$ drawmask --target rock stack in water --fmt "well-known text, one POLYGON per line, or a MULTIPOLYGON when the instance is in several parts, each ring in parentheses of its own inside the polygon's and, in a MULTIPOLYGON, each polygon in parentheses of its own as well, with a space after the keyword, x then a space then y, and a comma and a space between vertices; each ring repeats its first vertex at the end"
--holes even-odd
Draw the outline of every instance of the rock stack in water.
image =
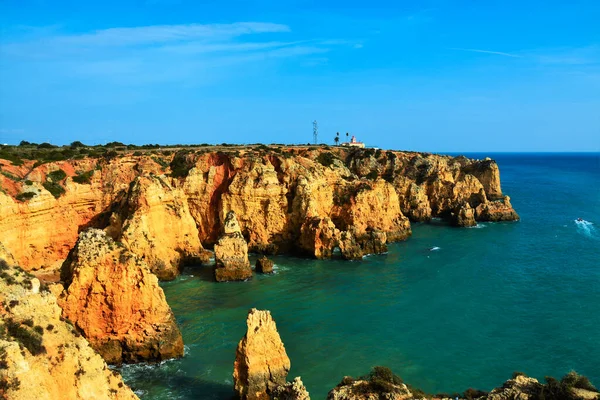
POLYGON ((248 257, 248 246, 243 236, 234 211, 229 211, 226 216, 224 223, 223 232, 217 243, 214 247, 216 267, 215 270, 215 278, 217 282, 246 280, 252 277, 252 271, 248 257))
POLYGON ((90 229, 79 234, 79 240, 62 267, 61 277, 65 284, 65 290, 61 296, 60 300, 64 316, 74 322, 91 344, 103 357, 108 363, 154 361, 183 356, 183 342, 173 314, 158 283, 157 277, 150 272, 145 262, 113 240, 102 230, 90 229))
POLYGON ((269 259, 265 256, 262 257, 257 259, 256 263, 255 270, 258 273, 269 274, 273 273, 273 267, 274 265, 273 261, 269 259))
POLYGON ((277 330, 276 325, 269 311, 250 309, 247 319, 247 333, 238 345, 233 373, 235 393, 243 400, 266 400, 274 397, 299 400, 309 400, 309 395, 299 377, 292 382, 287 384, 286 380, 291 364, 277 330))

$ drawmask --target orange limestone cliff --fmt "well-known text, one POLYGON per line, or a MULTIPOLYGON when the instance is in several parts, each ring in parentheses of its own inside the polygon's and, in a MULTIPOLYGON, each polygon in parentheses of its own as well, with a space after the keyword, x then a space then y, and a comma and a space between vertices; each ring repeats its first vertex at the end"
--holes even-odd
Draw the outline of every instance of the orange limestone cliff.
POLYGON ((157 277, 150 272, 145 262, 109 237, 105 232, 95 229, 90 229, 81 233, 76 245, 62 267, 61 277, 65 283, 65 289, 59 300, 65 317, 71 320, 83 333, 93 347, 110 363, 154 361, 183 356, 183 342, 173 314, 158 283, 157 277))
POLYGON ((19 400, 44 399, 99 399, 132 400, 138 398, 123 382, 120 375, 115 371, 111 371, 104 360, 74 328, 61 317, 61 310, 53 293, 40 286, 39 281, 18 267, 7 264, 5 253, 0 263, 0 398, 19 400))
POLYGON ((137 177, 133 182, 128 194, 125 216, 123 222, 118 219, 117 230, 122 233, 117 236, 130 251, 144 258, 151 271, 161 279, 166 280, 174 279, 179 273, 182 263, 187 262, 200 261, 205 254, 200 242, 195 222, 189 210, 186 196, 180 188, 173 187, 169 180, 154 175, 137 177))
POLYGON ((0 239, 25 269, 55 268, 60 265, 76 242, 78 233, 88 227, 102 228, 149 264, 150 269, 162 279, 171 279, 178 274, 183 264, 207 259, 203 247, 213 247, 220 238, 227 213, 232 210, 237 216, 240 232, 250 251, 263 254, 298 253, 318 258, 330 258, 337 247, 345 259, 358 259, 366 254, 386 252, 388 243, 408 238, 411 234, 410 221, 427 221, 433 218, 442 218, 457 226, 471 226, 480 221, 519 220, 508 198, 501 190, 499 168, 492 159, 481 160, 420 153, 367 149, 290 146, 242 146, 218 148, 202 147, 175 152, 124 154, 111 157, 56 162, 39 165, 27 160, 20 167, 0 159, 0 165, 6 174, 0 175, 0 239))
POLYGON ((269 311, 263 311, 255 309, 250 309, 247 319, 247 333, 239 343, 237 349, 233 375, 235 392, 241 400, 267 400, 273 398, 284 398, 292 400, 309 400, 309 395, 300 379, 296 378, 293 383, 287 383, 286 380, 291 364, 277 330, 276 325, 269 311))
POLYGON ((227 213, 224 223, 223 233, 218 242, 214 246, 216 266, 215 271, 215 279, 219 282, 228 281, 245 280, 252 277, 252 271, 248 257, 248 247, 241 233, 238 221, 234 212, 232 211, 227 213))

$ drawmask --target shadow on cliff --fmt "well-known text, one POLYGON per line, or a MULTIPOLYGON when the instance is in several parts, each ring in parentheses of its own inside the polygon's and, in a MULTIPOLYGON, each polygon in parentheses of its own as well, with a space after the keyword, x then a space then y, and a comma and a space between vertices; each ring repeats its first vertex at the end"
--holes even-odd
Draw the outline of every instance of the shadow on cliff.
POLYGON ((203 281, 212 282, 216 282, 214 275, 214 265, 205 265, 197 264, 195 265, 188 265, 184 267, 181 273, 183 275, 187 275, 196 277, 203 281))

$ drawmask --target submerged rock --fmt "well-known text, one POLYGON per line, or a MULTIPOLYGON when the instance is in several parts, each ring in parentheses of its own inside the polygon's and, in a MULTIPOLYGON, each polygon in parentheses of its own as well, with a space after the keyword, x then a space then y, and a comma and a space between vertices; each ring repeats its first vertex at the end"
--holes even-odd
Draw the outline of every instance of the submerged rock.
POLYGON ((218 282, 247 280, 252 277, 252 271, 248 256, 248 246, 241 232, 235 213, 231 211, 228 212, 224 222, 223 233, 214 247, 216 267, 215 270, 215 278, 218 282))
POLYGON ((65 290, 62 295, 60 301, 64 311, 64 316, 74 322, 95 349, 110 363, 128 363, 144 361, 158 361, 183 355, 183 340, 173 314, 158 283, 157 277, 150 272, 145 262, 113 240, 102 230, 90 229, 81 233, 76 245, 62 267, 61 277, 65 284, 65 290))
POLYGON ((125 385, 118 372, 110 370, 104 360, 76 330, 70 323, 61 317, 61 311, 54 294, 45 289, 39 290, 34 283, 38 281, 16 266, 9 267, 4 260, 6 253, 0 260, 0 302, 3 306, 0 321, 0 390, 0 398, 19 400, 44 399, 74 399, 78 400, 97 399, 133 400, 138 397, 125 385))
POLYGON ((259 258, 256 262, 255 271, 258 273, 268 274, 273 273, 273 268, 274 264, 273 261, 264 256, 259 258))

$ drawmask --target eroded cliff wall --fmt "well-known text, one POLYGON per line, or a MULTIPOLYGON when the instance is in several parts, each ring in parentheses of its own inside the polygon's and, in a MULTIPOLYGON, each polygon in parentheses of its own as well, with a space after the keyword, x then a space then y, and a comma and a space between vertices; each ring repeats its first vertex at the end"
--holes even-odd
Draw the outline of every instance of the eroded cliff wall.
POLYGON ((410 221, 425 221, 438 216, 460 226, 468 226, 480 221, 517 220, 518 216, 502 192, 497 164, 489 159, 480 161, 432 154, 361 149, 310 147, 253 146, 215 149, 203 148, 170 153, 124 154, 107 158, 75 160, 36 165, 33 160, 16 167, 6 160, 0 160, 4 174, 0 175, 0 239, 25 269, 58 268, 75 243, 79 232, 88 227, 106 229, 109 234, 124 243, 130 251, 145 259, 159 277, 167 280, 176 276, 183 263, 203 259, 203 247, 211 247, 217 242, 227 213, 233 210, 238 217, 241 232, 251 252, 268 253, 298 252, 319 258, 330 258, 335 248, 340 248, 343 258, 354 259, 368 253, 385 251, 388 242, 406 239, 410 234, 410 221))

